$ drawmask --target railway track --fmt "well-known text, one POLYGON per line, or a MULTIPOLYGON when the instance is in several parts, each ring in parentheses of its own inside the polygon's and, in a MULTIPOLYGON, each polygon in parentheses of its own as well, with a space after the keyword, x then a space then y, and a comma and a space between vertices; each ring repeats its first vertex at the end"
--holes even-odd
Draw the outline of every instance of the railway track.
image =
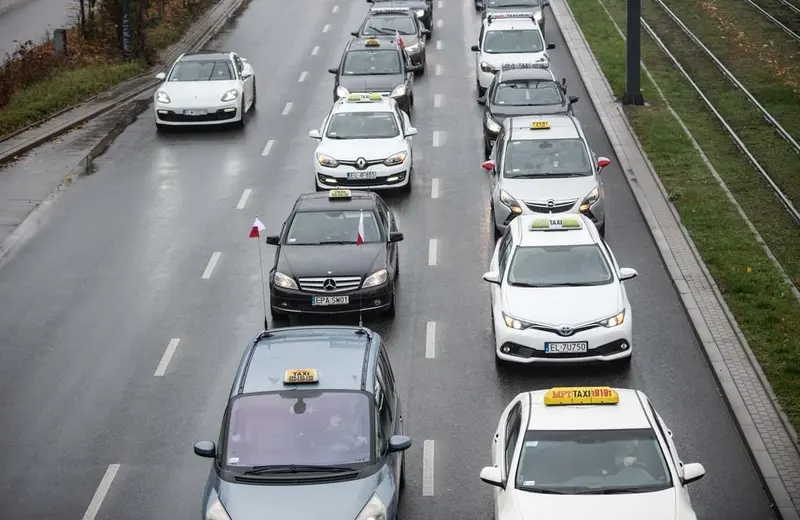
POLYGON ((778 27, 785 33, 800 43, 800 34, 796 31, 800 31, 800 8, 796 6, 789 0, 769 0, 774 4, 773 8, 777 8, 771 12, 753 0, 744 0, 757 10, 766 18, 778 27))

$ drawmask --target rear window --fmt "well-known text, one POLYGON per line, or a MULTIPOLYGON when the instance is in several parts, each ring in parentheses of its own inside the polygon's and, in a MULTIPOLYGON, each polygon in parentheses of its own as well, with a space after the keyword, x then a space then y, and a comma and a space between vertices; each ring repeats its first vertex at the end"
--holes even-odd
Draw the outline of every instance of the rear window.
POLYGON ((343 75, 392 75, 401 73, 399 56, 400 58, 400 53, 395 49, 390 50, 367 50, 349 51, 344 59, 343 75))
POLYGON ((528 106, 561 105, 563 102, 563 96, 561 88, 558 84, 550 80, 513 80, 504 82, 498 85, 494 92, 493 103, 498 105, 507 106, 528 106))

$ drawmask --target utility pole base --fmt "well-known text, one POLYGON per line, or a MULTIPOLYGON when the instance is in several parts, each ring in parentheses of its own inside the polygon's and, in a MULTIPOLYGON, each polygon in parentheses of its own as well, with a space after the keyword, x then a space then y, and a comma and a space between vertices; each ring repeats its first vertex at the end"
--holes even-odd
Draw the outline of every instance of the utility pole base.
POLYGON ((626 92, 623 97, 622 101, 624 105, 635 105, 640 106, 644 105, 644 100, 643 96, 641 92, 631 93, 626 92))

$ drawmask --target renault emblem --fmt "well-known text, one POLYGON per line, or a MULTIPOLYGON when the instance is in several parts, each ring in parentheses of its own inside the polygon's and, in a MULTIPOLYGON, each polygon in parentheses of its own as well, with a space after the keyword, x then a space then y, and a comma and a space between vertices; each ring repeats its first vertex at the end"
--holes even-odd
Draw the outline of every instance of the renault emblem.
POLYGON ((355 164, 358 169, 363 170, 366 166, 366 160, 362 157, 360 158, 358 158, 355 164))
POLYGON ((331 278, 327 278, 329 279, 325 279, 322 286, 324 290, 330 292, 330 291, 334 291, 336 288, 336 281, 331 278))
POLYGON ((558 326, 558 330, 559 334, 563 336, 568 336, 572 334, 574 329, 569 325, 566 324, 558 326))

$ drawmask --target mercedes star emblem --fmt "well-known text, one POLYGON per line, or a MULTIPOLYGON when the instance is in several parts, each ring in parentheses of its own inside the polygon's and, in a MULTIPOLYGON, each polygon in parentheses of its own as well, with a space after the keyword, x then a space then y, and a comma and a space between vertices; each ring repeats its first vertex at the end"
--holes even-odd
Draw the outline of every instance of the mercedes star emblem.
POLYGON ((364 169, 366 165, 366 160, 362 157, 363 158, 358 158, 356 162, 356 167, 359 169, 364 169))
POLYGON ((560 325, 558 328, 558 332, 563 336, 567 336, 573 333, 573 329, 574 328, 569 325, 563 324, 565 325, 560 325))
POLYGON ((322 285, 324 290, 329 291, 334 291, 336 288, 336 283, 334 279, 329 278, 324 280, 323 285, 322 285))

